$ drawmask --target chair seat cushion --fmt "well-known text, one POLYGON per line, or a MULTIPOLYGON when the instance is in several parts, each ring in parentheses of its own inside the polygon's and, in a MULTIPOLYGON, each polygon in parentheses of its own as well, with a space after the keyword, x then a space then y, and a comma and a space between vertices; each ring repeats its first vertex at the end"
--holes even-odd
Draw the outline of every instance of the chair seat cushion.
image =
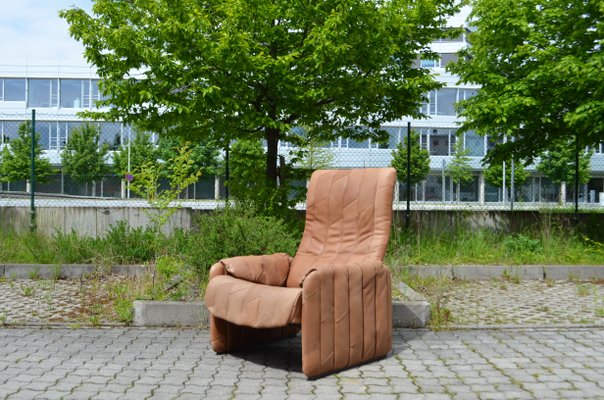
POLYGON ((271 328, 282 327, 292 324, 300 324, 301 318, 302 288, 295 288, 279 287, 254 283, 236 278, 228 275, 221 275, 211 279, 206 290, 205 299, 206 305, 210 313, 214 316, 235 324, 255 328, 271 328))

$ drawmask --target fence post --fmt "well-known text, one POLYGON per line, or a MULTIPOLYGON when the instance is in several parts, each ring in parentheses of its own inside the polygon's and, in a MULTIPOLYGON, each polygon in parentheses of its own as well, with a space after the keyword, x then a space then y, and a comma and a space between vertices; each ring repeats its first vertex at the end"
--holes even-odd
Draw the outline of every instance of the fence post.
POLYGON ((31 158, 30 162, 31 166, 30 177, 30 229, 32 232, 36 230, 36 221, 35 198, 36 179, 35 174, 35 160, 36 156, 35 152, 36 148, 36 142, 35 119, 35 108, 32 112, 32 116, 31 147, 31 158))
POLYGON ((410 224, 410 206, 411 184, 411 170, 410 172, 411 164, 411 143, 410 139, 411 135, 411 122, 408 122, 407 127, 407 169, 406 186, 407 184, 406 193, 406 228, 408 231, 410 224))

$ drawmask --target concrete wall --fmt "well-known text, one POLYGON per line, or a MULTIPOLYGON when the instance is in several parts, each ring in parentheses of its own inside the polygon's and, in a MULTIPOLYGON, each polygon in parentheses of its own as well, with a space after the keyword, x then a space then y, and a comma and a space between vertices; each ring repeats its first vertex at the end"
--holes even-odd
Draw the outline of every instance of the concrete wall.
MULTIPOLYGON (((146 211, 152 211, 148 208, 140 208, 118 207, 113 208, 103 207, 41 207, 36 209, 36 219, 38 231, 42 233, 51 234, 57 231, 68 233, 74 231, 81 235, 92 236, 103 236, 111 226, 122 220, 128 222, 130 226, 135 227, 146 226, 150 224, 150 219, 146 211)), ((17 232, 23 232, 29 229, 30 218, 29 207, 0 207, 0 231, 13 230, 17 232)), ((168 232, 178 227, 190 230, 191 224, 192 209, 178 209, 166 225, 164 230, 168 232)))
MULTIPOLYGON (((568 213, 529 211, 475 211, 453 210, 419 210, 411 212, 411 227, 416 231, 430 233, 450 232, 459 228, 470 229, 479 229, 484 228, 506 232, 520 232, 526 229, 551 229, 555 227, 566 229, 576 226, 579 232, 586 234, 594 240, 604 242, 604 213, 582 213, 578 215, 576 225, 574 214, 568 213)), ((111 226, 121 220, 128 222, 133 227, 147 226, 150 221, 145 208, 129 207, 38 207, 37 211, 37 225, 40 232, 51 234, 57 231, 68 233, 73 230, 82 235, 93 236, 103 236, 111 226)), ((13 230, 19 232, 28 231, 30 215, 28 207, 0 207, 0 230, 13 230)), ((207 211, 179 208, 164 229, 167 233, 176 228, 189 229, 193 227, 196 215, 207 211)), ((405 227, 405 211, 395 211, 394 224, 405 227)))
MULTIPOLYGON (((532 229, 553 231, 559 229, 566 231, 573 229, 588 236, 593 240, 604 242, 604 213, 598 212, 589 212, 576 214, 567 212, 547 211, 510 211, 492 210, 478 211, 456 210, 418 210, 411 212, 411 220, 410 225, 415 231, 435 234, 454 231, 459 228, 476 230, 485 228, 497 231, 514 233, 532 229)), ((405 226, 405 211, 396 211, 393 223, 405 226)))

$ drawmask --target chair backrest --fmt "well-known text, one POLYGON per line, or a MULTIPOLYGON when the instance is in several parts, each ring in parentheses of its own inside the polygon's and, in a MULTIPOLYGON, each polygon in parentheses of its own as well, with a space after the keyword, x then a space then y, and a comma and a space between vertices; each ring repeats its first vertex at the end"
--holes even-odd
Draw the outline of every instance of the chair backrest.
POLYGON ((308 271, 321 265, 355 263, 366 261, 383 261, 391 230, 393 193, 396 176, 394 168, 367 168, 346 170, 320 170, 313 173, 309 184, 307 196, 305 229, 300 245, 292 263, 287 281, 287 287, 298 287, 301 281, 308 271))

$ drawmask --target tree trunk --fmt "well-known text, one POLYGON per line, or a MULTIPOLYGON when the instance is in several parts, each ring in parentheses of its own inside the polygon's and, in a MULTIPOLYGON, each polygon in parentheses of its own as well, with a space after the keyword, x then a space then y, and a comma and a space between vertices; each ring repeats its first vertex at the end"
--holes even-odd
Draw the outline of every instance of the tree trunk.
POLYGON ((266 128, 267 154, 267 158, 266 173, 267 181, 271 186, 276 187, 277 185, 278 173, 277 164, 278 156, 278 152, 279 130, 272 128, 266 128))

